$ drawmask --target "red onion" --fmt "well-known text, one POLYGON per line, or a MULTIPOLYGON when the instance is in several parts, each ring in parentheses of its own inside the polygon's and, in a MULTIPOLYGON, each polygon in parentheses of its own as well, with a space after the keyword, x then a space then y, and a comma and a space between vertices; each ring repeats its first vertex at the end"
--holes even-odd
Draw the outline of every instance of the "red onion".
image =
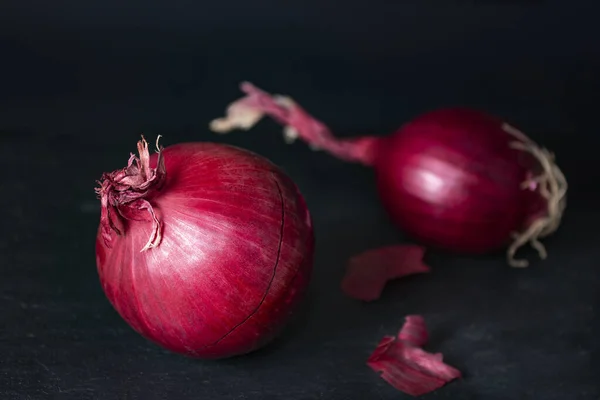
POLYGON ((290 142, 299 137, 316 149, 322 149, 343 160, 360 163, 375 168, 380 199, 392 220, 407 233, 424 243, 455 251, 478 254, 508 246, 507 254, 508 264, 517 267, 528 266, 527 260, 514 259, 517 249, 529 242, 544 260, 547 252, 539 239, 552 233, 559 227, 566 204, 567 181, 554 162, 554 155, 540 147, 518 130, 499 118, 478 110, 463 108, 444 108, 425 113, 400 127, 394 134, 384 137, 371 136, 354 139, 336 139, 324 124, 312 117, 290 98, 285 96, 272 96, 249 83, 242 83, 241 88, 247 96, 231 104, 225 117, 212 121, 210 126, 213 131, 224 133, 236 128, 248 130, 266 114, 285 126, 284 136, 290 142))
POLYGON ((144 138, 138 144, 139 158, 131 155, 126 168, 103 175, 98 189, 102 210, 96 245, 97 266, 102 287, 111 304, 133 329, 148 339, 172 351, 193 357, 222 358, 250 352, 270 342, 281 330, 306 291, 312 268, 314 239, 311 218, 304 200, 294 182, 269 161, 251 152, 231 146, 207 143, 190 143, 173 145, 150 155, 144 138))

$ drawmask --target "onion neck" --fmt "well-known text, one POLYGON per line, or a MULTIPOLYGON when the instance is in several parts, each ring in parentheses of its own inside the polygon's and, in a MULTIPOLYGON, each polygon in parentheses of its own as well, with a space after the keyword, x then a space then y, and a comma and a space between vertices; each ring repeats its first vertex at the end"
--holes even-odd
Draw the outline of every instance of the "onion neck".
POLYGON ((266 115, 270 117, 284 126, 284 140, 289 144, 299 138, 307 143, 314 150, 324 150, 339 159, 350 162, 355 162, 370 166, 374 165, 377 148, 380 138, 371 136, 352 139, 337 139, 326 125, 309 114, 289 96, 272 95, 260 89, 248 82, 243 82, 239 88, 247 95, 235 101, 227 107, 226 116, 211 121, 209 126, 212 131, 219 133, 227 133, 235 129, 248 130, 258 123, 266 115))
POLYGON ((159 135, 156 143, 158 155, 156 168, 150 168, 150 155, 147 143, 143 136, 137 144, 139 157, 131 154, 127 167, 108 173, 104 173, 99 182, 100 186, 96 190, 101 202, 101 233, 105 244, 110 247, 114 233, 119 236, 124 235, 124 220, 146 220, 152 222, 152 232, 148 241, 141 251, 144 251, 159 245, 162 237, 161 223, 148 199, 155 191, 160 190, 166 179, 166 172, 162 150, 158 143, 160 139, 159 135))
POLYGON ((523 231, 513 234, 513 241, 507 252, 508 261, 511 266, 521 268, 529 266, 527 261, 515 258, 516 251, 528 242, 538 253, 541 259, 547 258, 547 252, 543 244, 538 240, 555 232, 559 228, 566 207, 568 183, 564 175, 555 162, 555 156, 546 149, 540 147, 523 133, 508 124, 504 124, 502 129, 517 140, 510 143, 511 148, 530 153, 537 161, 541 168, 541 173, 536 175, 532 174, 522 184, 522 189, 536 191, 546 203, 545 210, 530 221, 523 231))

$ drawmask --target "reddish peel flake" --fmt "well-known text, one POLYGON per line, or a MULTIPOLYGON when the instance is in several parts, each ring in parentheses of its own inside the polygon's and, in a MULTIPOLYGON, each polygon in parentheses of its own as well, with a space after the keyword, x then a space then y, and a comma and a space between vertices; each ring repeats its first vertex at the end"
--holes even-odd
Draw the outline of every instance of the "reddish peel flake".
POLYGON ((443 355, 439 353, 434 354, 424 351, 420 346, 427 342, 428 336, 424 320, 421 316, 408 316, 397 337, 385 336, 380 342, 367 361, 367 365, 375 371, 381 373, 381 377, 396 389, 413 396, 419 396, 436 390, 455 379, 461 378, 461 372, 443 362, 443 355))
POLYGON ((420 316, 416 315, 410 315, 405 318, 405 322, 403 326, 398 335, 398 339, 412 346, 417 347, 421 347, 425 345, 429 340, 429 336, 424 319, 420 316))
POLYGON ((387 281, 415 274, 430 272, 429 266, 423 264, 424 248, 416 245, 395 245, 369 250, 351 258, 341 286, 344 293, 353 298, 364 301, 373 301, 379 299, 387 281))
POLYGON ((348 139, 337 139, 326 125, 311 115, 289 96, 271 94, 261 89, 249 82, 242 82, 239 87, 245 96, 231 103, 227 107, 225 116, 210 121, 209 128, 214 132, 224 134, 234 130, 249 130, 260 121, 263 117, 268 116, 283 126, 284 139, 288 143, 292 143, 297 139, 303 140, 314 150, 323 150, 342 160, 361 163, 365 165, 372 165, 376 154, 375 148, 380 141, 379 137, 370 136, 348 139))

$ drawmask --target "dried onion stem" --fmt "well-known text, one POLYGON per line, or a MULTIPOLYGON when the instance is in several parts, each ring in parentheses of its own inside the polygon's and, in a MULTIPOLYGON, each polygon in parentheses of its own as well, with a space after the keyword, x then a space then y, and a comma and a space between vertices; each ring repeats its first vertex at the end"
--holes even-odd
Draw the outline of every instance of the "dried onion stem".
POLYGON ((146 245, 139 251, 143 252, 158 246, 162 239, 162 231, 161 222, 155 212, 153 207, 147 198, 153 190, 160 189, 166 178, 164 159, 162 152, 163 148, 159 144, 160 134, 156 142, 158 155, 156 168, 150 168, 150 155, 147 142, 143 136, 137 145, 139 157, 131 154, 127 166, 123 169, 103 174, 99 182, 100 186, 95 190, 101 200, 101 218, 102 236, 106 245, 110 248, 112 239, 112 231, 120 236, 124 234, 123 220, 139 220, 141 213, 147 212, 152 223, 152 229, 150 237, 146 245))
POLYGON ((540 147, 519 130, 506 123, 501 128, 518 140, 510 143, 510 147, 518 150, 525 151, 533 155, 541 165, 543 172, 537 176, 523 182, 522 188, 539 188, 539 193, 547 201, 547 209, 545 215, 536 219, 523 232, 513 233, 513 241, 507 251, 507 261, 512 267, 523 268, 529 265, 528 261, 523 259, 516 259, 515 255, 518 249, 528 243, 536 250, 541 259, 547 259, 547 251, 539 239, 548 236, 557 230, 560 225, 566 205, 566 197, 568 186, 566 178, 555 162, 554 154, 544 148, 540 147))

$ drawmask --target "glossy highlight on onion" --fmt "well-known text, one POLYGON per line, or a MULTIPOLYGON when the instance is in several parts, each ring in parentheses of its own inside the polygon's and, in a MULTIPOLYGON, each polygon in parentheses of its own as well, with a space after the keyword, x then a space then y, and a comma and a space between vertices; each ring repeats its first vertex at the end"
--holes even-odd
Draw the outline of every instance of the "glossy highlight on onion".
POLYGON ((279 334, 304 296, 310 280, 313 260, 314 237, 310 213, 296 185, 283 171, 266 159, 249 151, 231 146, 211 143, 182 143, 158 149, 151 156, 144 138, 138 142, 139 158, 132 154, 126 167, 103 175, 96 190, 101 201, 101 219, 96 242, 97 269, 102 287, 109 301, 125 321, 139 334, 171 351, 192 357, 216 359, 244 354, 264 346, 279 334))
POLYGON ((461 107, 444 108, 426 112, 407 122, 389 136, 369 136, 346 139, 337 139, 325 124, 310 115, 290 97, 270 94, 245 81, 240 87, 246 96, 230 104, 224 117, 211 121, 210 129, 218 133, 225 133, 235 129, 249 130, 266 114, 284 126, 284 138, 291 143, 298 137, 315 149, 321 149, 342 160, 359 163, 374 168, 380 198, 391 219, 404 231, 424 244, 462 253, 481 254, 507 247, 507 262, 514 267, 528 267, 528 260, 515 258, 517 250, 529 242, 543 260, 548 254, 540 239, 558 230, 566 205, 567 181, 555 162, 554 154, 536 144, 523 133, 505 121, 484 111, 461 107))

